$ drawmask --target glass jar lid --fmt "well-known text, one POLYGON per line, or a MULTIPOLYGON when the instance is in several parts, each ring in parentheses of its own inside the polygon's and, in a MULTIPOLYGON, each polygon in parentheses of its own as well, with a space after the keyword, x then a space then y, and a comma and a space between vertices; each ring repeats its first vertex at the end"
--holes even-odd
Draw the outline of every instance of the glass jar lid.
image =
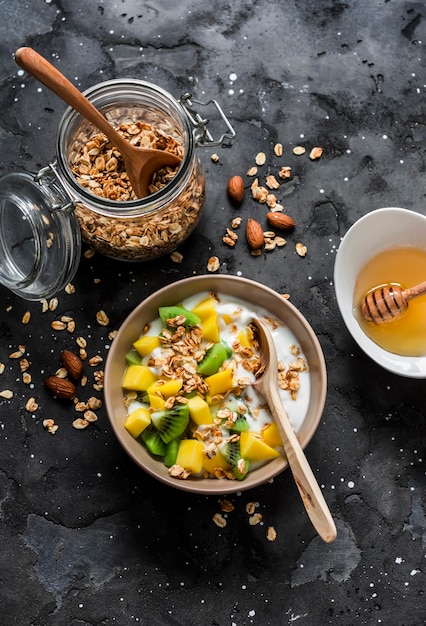
POLYGON ((54 165, 50 165, 35 175, 20 172, 8 174, 0 179, 0 283, 19 296, 29 300, 38 300, 50 297, 65 287, 73 278, 77 269, 81 252, 81 235, 77 219, 74 213, 74 205, 58 181, 54 165))

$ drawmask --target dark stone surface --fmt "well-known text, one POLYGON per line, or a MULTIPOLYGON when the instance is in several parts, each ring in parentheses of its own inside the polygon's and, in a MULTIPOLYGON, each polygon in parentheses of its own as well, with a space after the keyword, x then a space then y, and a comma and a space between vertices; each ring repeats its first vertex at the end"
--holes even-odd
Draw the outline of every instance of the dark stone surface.
POLYGON ((12 53, 21 45, 30 45, 51 60, 82 89, 111 77, 137 77, 156 83, 177 97, 188 90, 199 98, 217 98, 239 133, 232 148, 218 149, 219 163, 211 163, 211 149, 198 149, 207 174, 207 202, 199 228, 181 248, 184 258, 180 266, 167 258, 145 264, 125 264, 100 257, 82 260, 74 281, 75 295, 59 294, 58 311, 41 314, 40 303, 27 303, 0 287, 0 362, 5 364, 0 390, 14 389, 13 399, 0 399, 0 604, 3 624, 46 626, 112 624, 243 626, 382 624, 392 626, 419 626, 424 623, 424 469, 425 381, 399 378, 380 369, 359 350, 347 332, 337 310, 332 278, 335 254, 342 236, 356 219, 381 206, 401 206, 425 213, 425 70, 426 12, 424 3, 401 0, 321 0, 147 1, 113 0, 15 0, 1 3, 0 171, 36 171, 53 159, 55 133, 65 105, 15 66, 12 53), (109 334, 145 296, 171 281, 204 272, 211 253, 221 258, 221 273, 244 275, 287 293, 311 323, 320 340, 328 366, 328 397, 321 425, 306 451, 338 525, 338 539, 329 546, 317 538, 301 505, 289 470, 267 485, 231 497, 235 507, 222 531, 211 522, 220 500, 170 490, 143 473, 125 455, 115 440, 103 407, 98 422, 82 433, 72 428, 73 410, 46 394, 41 380, 58 367, 61 348, 73 348, 78 334, 88 338, 90 355, 108 356, 109 334), (272 151, 275 141, 282 141, 286 152, 279 162, 293 167, 294 178, 277 193, 298 226, 283 249, 252 258, 242 236, 233 250, 222 244, 223 233, 234 215, 264 219, 264 210, 247 196, 239 212, 231 207, 225 192, 229 175, 245 173, 259 150, 265 151, 271 171, 279 164, 272 151), (31 364, 32 384, 23 384, 18 361, 8 357, 22 343, 31 364), (291 155, 292 145, 323 146, 325 155, 317 162, 291 155), (75 334, 52 332, 51 321, 64 313, 76 319, 75 334), (264 524, 249 527, 245 506, 248 501, 258 501, 264 524), (110 327, 101 328, 94 317, 101 307, 110 315, 110 327), (60 425, 54 437, 41 424, 49 416, 60 425), (308 255, 302 259, 293 252, 297 239, 307 245, 308 255), (274 525, 279 535, 274 543, 265 540, 267 526, 274 525), (31 395, 40 405, 34 414, 24 408, 31 395), (20 322, 26 309, 32 312, 30 324, 20 322))

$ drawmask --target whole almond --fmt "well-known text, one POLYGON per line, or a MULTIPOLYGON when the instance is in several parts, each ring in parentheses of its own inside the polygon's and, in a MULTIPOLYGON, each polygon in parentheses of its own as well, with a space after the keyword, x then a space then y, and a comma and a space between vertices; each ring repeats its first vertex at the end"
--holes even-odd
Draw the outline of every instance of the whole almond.
POLYGON ((249 245, 252 250, 257 250, 261 248, 264 242, 264 236, 262 227, 260 223, 253 219, 249 218, 246 225, 246 235, 247 241, 249 245))
POLYGON ((244 182, 241 176, 234 176, 229 179, 227 187, 228 194, 230 199, 234 205, 238 206, 242 203, 244 196, 244 182))
POLYGON ((293 228, 296 224, 294 220, 289 216, 283 213, 279 212, 268 212, 266 216, 269 223, 272 227, 283 229, 289 229, 293 228))
POLYGON ((70 376, 75 379, 79 379, 81 376, 83 368, 83 364, 79 356, 72 352, 68 350, 61 350, 61 358, 63 365, 67 371, 70 376))
POLYGON ((52 394, 57 396, 63 399, 72 399, 76 396, 77 390, 75 385, 70 381, 66 379, 61 378, 57 376, 50 376, 43 381, 46 387, 52 394))

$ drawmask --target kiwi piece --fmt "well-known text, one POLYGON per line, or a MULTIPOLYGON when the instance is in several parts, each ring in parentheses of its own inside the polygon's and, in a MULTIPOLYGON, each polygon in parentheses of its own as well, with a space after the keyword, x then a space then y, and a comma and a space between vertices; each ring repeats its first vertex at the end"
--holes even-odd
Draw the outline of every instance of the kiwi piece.
POLYGON ((166 445, 165 443, 156 429, 152 424, 151 424, 146 427, 138 438, 152 455, 157 456, 164 456, 166 452, 166 445))
POLYGON ((126 355, 126 362, 129 364, 133 364, 140 365, 142 360, 141 356, 135 349, 131 349, 126 355))
POLYGON ((181 306, 165 306, 159 308, 159 315, 164 325, 169 328, 167 324, 167 320, 172 319, 179 316, 183 316, 185 320, 183 324, 186 327, 191 327, 199 325, 201 321, 200 317, 195 314, 191 311, 181 306))
POLYGON ((231 346, 224 340, 222 340, 221 343, 224 347, 226 351, 226 358, 230 359, 233 355, 233 350, 231 346))
POLYGON ((245 416, 241 415, 239 415, 233 425, 230 429, 233 433, 234 432, 240 433, 249 430, 249 425, 247 420, 245 416))
POLYGON ((189 410, 187 404, 177 404, 170 409, 156 411, 151 414, 152 423, 160 435, 163 441, 167 444, 173 439, 180 436, 184 432, 188 425, 189 421, 189 410))
POLYGON ((221 343, 215 343, 206 353, 204 357, 197 367, 197 373, 203 376, 209 376, 214 374, 218 371, 225 361, 227 357, 227 352, 225 346, 221 343))
POLYGON ((166 449, 164 457, 164 462, 166 467, 170 467, 175 464, 179 448, 180 440, 181 442, 181 437, 176 437, 166 444, 166 449))
POLYGON ((239 462, 242 458, 240 454, 240 445, 239 441, 229 441, 222 445, 221 451, 225 458, 228 462, 234 475, 237 480, 241 480, 245 477, 249 470, 249 463, 248 459, 244 459, 244 470, 242 473, 238 467, 239 462))

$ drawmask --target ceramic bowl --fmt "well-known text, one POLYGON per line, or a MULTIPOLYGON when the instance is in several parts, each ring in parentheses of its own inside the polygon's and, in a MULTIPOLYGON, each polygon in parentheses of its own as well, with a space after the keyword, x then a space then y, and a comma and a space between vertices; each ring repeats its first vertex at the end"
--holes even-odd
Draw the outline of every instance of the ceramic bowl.
POLYGON ((104 389, 106 407, 112 427, 122 447, 137 464, 152 476, 173 487, 192 492, 207 494, 224 494, 249 489, 266 482, 287 468, 287 461, 280 457, 271 461, 265 465, 248 473, 242 481, 210 478, 190 478, 186 480, 178 480, 169 476, 168 471, 162 462, 151 457, 144 447, 128 433, 124 427, 126 415, 121 384, 126 366, 125 356, 141 333, 144 325, 158 317, 159 306, 176 304, 188 297, 207 292, 213 292, 230 295, 250 303, 256 311, 260 305, 289 327, 295 336, 308 362, 310 381, 310 394, 305 416, 298 432, 298 437, 304 448, 313 436, 321 417, 326 397, 326 369, 323 354, 318 340, 314 332, 302 314, 290 303, 271 289, 248 279, 223 275, 205 275, 182 280, 164 287, 147 298, 136 307, 123 323, 112 343, 106 363, 104 389))
POLYGON ((398 375, 413 378, 426 378, 426 357, 416 357, 402 356, 388 352, 370 339, 362 330, 354 314, 353 299, 354 290, 358 274, 367 261, 382 251, 397 245, 418 247, 424 249, 426 245, 426 217, 416 212, 400 208, 391 207, 379 209, 368 213, 352 225, 342 240, 336 256, 334 272, 334 283, 337 302, 344 321, 349 331, 362 350, 370 357, 385 369, 398 375))

